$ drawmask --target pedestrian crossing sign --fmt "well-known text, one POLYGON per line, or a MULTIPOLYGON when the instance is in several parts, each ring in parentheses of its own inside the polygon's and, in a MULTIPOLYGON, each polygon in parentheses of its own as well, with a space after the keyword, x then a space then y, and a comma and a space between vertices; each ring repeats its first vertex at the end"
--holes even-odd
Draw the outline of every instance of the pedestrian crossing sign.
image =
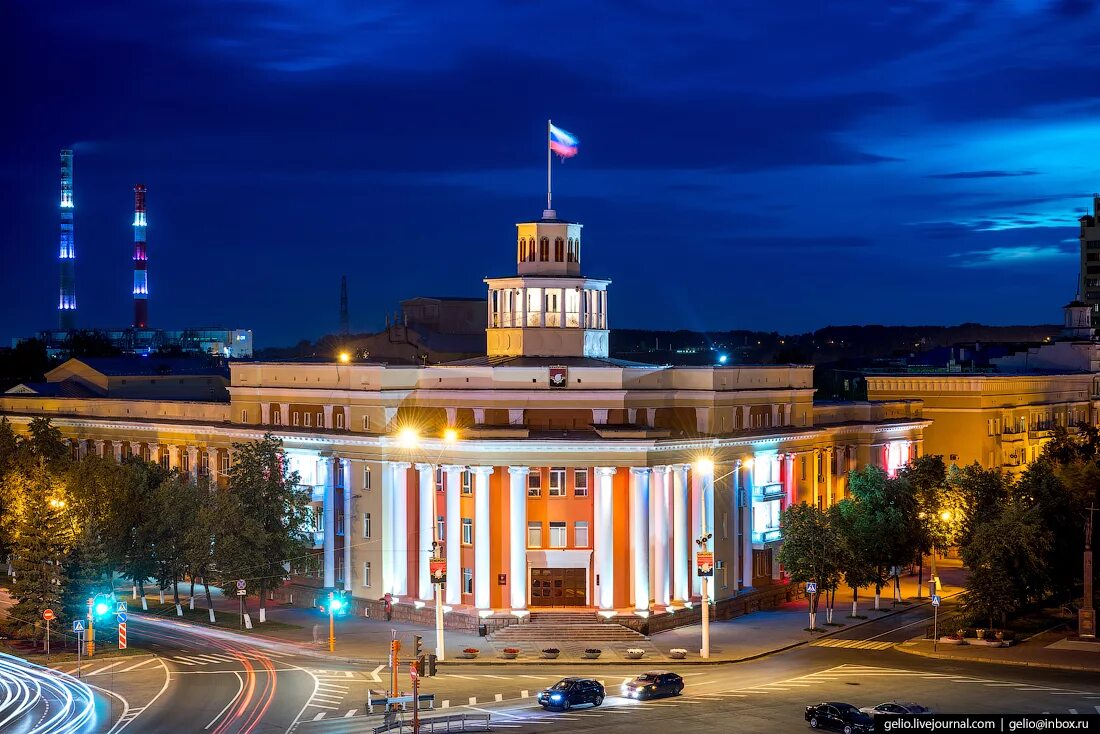
POLYGON ((940 595, 932 595, 932 606, 937 607, 941 605, 941 599, 940 595))
POLYGON ((124 601, 117 601, 116 606, 116 614, 125 614, 127 611, 127 603, 124 601))
POLYGON ((73 620, 73 633, 81 633, 85 631, 85 624, 84 620, 73 620))

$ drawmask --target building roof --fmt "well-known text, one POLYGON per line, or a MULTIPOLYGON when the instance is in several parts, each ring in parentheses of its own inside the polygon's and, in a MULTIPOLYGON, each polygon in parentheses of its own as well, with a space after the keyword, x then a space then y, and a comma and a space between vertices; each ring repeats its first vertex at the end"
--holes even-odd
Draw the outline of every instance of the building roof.
POLYGON ((480 356, 472 358, 444 363, 439 366, 486 366, 495 367, 499 366, 520 367, 554 367, 558 366, 573 367, 614 367, 618 368, 631 367, 661 367, 661 365, 611 358, 577 357, 573 356, 553 357, 523 356, 480 356))
POLYGON ((228 377, 228 369, 224 366, 202 358, 182 357, 135 356, 103 357, 90 357, 74 358, 100 373, 109 376, 152 375, 220 375, 228 377))
POLYGON ((24 395, 38 397, 65 397, 86 398, 103 397, 100 393, 81 382, 73 380, 67 380, 59 382, 34 382, 22 383, 9 389, 5 394, 16 396, 24 395))

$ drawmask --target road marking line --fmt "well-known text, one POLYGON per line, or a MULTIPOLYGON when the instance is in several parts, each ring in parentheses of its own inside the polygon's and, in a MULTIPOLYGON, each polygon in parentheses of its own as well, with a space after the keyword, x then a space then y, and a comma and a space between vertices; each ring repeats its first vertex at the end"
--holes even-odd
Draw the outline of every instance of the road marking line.
POLYGON ((325 712, 320 712, 311 720, 316 721, 318 721, 324 718, 326 714, 325 712))
POLYGON ((697 685, 706 685, 716 683, 721 681, 717 680, 710 680, 697 682, 697 685))
POLYGON ((503 680, 508 680, 512 679, 510 677, 495 675, 488 674, 484 674, 483 678, 484 677, 491 678, 503 680))
POLYGON ((379 665, 369 674, 372 682, 382 683, 381 676, 380 678, 379 673, 385 666, 383 665, 379 665))
POLYGON ((240 672, 236 672, 233 674, 237 677, 239 684, 239 688, 237 693, 215 717, 204 727, 204 731, 210 729, 215 723, 239 698, 243 692, 244 684, 244 679, 240 672))
POLYGON ((548 676, 524 675, 520 675, 517 677, 521 677, 529 679, 538 680, 543 680, 551 677, 548 676))
POLYGON ((91 676, 98 675, 110 669, 128 662, 128 661, 124 659, 107 665, 87 674, 87 675, 91 676))
POLYGON ((501 702, 503 699, 503 694, 499 693, 497 693, 494 700, 497 702, 501 702))
POLYGON ((196 665, 196 663, 178 657, 176 658, 171 658, 172 661, 181 664, 192 666, 196 665))
POLYGON ((351 718, 357 713, 358 709, 351 709, 345 713, 344 718, 351 718))
POLYGON ((529 691, 525 689, 520 692, 520 697, 523 698, 528 698, 529 696, 529 691))
POLYGON ((450 677, 458 678, 468 680, 478 680, 478 678, 471 676, 460 675, 451 673, 446 676, 450 677))
POLYGON ((339 708, 336 706, 329 706, 319 705, 311 702, 307 704, 307 707, 319 708, 329 710, 336 710, 339 708))
POLYGON ((117 672, 122 673, 130 671, 147 664, 151 662, 155 662, 156 658, 149 658, 119 671, 117 672))
POLYGON ((445 709, 450 707, 450 701, 448 700, 444 700, 442 701, 441 702, 441 708, 445 709))

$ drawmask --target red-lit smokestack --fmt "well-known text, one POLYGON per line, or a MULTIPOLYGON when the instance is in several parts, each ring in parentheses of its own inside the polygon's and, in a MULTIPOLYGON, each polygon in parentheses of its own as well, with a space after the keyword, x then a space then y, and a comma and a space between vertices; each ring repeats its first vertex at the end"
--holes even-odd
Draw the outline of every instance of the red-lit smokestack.
POLYGON ((133 287, 134 307, 133 327, 138 328, 147 328, 148 322, 148 288, 147 265, 146 232, 146 206, 145 202, 146 188, 142 183, 134 186, 135 202, 135 211, 133 224, 134 234, 134 283, 133 287))

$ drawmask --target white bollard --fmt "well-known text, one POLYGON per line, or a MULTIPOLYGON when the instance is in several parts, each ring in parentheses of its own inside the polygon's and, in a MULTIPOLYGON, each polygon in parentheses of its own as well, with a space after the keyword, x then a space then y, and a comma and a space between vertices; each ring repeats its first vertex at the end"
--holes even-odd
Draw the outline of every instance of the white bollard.
POLYGON ((136 600, 137 598, 137 586, 133 584, 132 589, 132 600, 136 600))

